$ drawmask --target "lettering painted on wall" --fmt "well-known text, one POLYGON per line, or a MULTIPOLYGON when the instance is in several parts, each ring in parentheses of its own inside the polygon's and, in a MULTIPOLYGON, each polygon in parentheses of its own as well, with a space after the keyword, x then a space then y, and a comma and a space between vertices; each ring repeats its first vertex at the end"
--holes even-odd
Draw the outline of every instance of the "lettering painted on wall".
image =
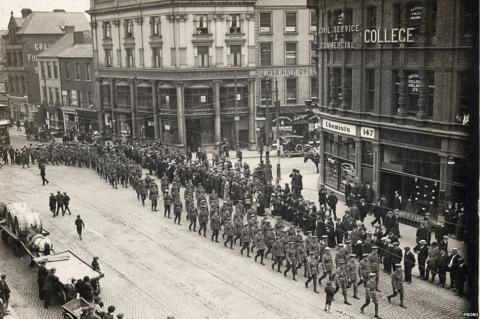
POLYGON ((374 139, 375 137, 375 130, 374 128, 364 127, 362 126, 360 129, 360 136, 365 138, 374 139))
POLYGON ((356 126, 354 125, 342 123, 325 119, 324 120, 323 118, 322 123, 323 128, 331 131, 343 134, 354 136, 356 136, 356 126))
POLYGON ((316 71, 314 67, 293 67, 287 68, 289 67, 283 68, 270 68, 260 69, 257 71, 260 77, 288 76, 306 75, 308 76, 315 75, 316 71))
MULTIPOLYGON (((40 52, 45 50, 48 49, 48 45, 45 43, 34 43, 33 48, 35 52, 40 52)), ((27 61, 30 62, 37 62, 37 54, 27 53, 27 61)))
POLYGON ((393 28, 391 29, 382 29, 384 30, 379 29, 365 30, 364 33, 364 43, 370 43, 374 44, 377 43, 413 43, 413 32, 415 28, 393 28))

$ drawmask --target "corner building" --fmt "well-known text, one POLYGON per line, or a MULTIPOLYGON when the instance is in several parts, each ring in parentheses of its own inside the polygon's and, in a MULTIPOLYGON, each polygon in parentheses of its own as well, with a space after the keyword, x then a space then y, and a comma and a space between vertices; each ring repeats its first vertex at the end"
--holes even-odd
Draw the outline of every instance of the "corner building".
POLYGON ((473 83, 471 70, 479 70, 473 58, 478 27, 478 7, 473 0, 375 1, 340 1, 326 0, 307 4, 313 8, 320 2, 318 47, 319 101, 315 113, 320 117, 321 153, 321 165, 320 182, 343 193, 347 181, 370 182, 378 195, 383 195, 393 208, 395 189, 403 196, 403 207, 406 211, 409 197, 413 206, 408 209, 419 215, 429 211, 436 215, 447 201, 465 202, 466 175, 468 171, 469 128, 473 121, 469 117, 478 106, 476 99, 477 84, 473 83))
POLYGON ((232 141, 235 137, 234 122, 238 121, 240 147, 255 145, 255 36, 254 1, 181 1, 159 0, 152 1, 118 0, 107 1, 91 0, 91 7, 94 59, 95 63, 97 103, 101 119, 101 129, 115 138, 132 139, 159 139, 165 143, 186 146, 193 150, 200 146, 204 147, 213 146, 224 137, 232 141))

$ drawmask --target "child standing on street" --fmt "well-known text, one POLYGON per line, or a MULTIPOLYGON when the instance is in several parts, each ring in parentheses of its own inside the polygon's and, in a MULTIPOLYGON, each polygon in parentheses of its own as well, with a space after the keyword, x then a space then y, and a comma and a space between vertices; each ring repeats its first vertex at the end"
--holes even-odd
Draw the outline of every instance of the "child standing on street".
POLYGON ((325 307, 324 311, 329 312, 330 312, 331 303, 332 303, 334 296, 335 293, 333 287, 332 288, 332 283, 330 280, 328 283, 327 281, 327 286, 325 287, 326 299, 325 307))

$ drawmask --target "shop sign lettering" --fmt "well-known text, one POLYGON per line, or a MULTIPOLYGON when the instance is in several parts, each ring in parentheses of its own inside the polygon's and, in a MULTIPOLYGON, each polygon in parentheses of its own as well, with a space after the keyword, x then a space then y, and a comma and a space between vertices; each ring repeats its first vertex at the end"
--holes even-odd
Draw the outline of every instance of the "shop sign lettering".
POLYGON ((341 123, 334 121, 324 119, 323 118, 322 123, 323 128, 331 131, 343 134, 354 136, 356 136, 356 126, 354 125, 347 124, 341 123))
POLYGON ((408 80, 407 85, 411 92, 418 92, 419 90, 420 84, 421 82, 418 73, 413 73, 408 75, 408 80))
POLYGON ((364 127, 362 125, 361 130, 361 134, 360 132, 361 137, 365 138, 374 139, 375 137, 375 130, 374 128, 364 127))
POLYGON ((299 67, 297 68, 294 67, 290 68, 274 68, 260 69, 258 70, 259 74, 259 76, 264 77, 286 76, 308 75, 308 76, 317 74, 316 73, 316 71, 314 67, 299 67))

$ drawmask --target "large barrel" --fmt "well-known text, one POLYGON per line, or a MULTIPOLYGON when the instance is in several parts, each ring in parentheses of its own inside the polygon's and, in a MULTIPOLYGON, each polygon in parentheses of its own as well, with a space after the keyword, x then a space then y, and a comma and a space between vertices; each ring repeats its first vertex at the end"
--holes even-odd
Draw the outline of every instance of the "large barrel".
POLYGON ((13 229, 16 235, 19 236, 23 233, 25 233, 31 230, 33 230, 37 232, 41 232, 42 228, 42 223, 40 217, 38 213, 30 212, 31 213, 18 214, 14 219, 14 225, 13 229))
POLYGON ((35 239, 29 247, 32 251, 35 251, 39 253, 39 255, 43 255, 45 250, 45 244, 49 244, 51 250, 52 246, 51 242, 49 238, 42 235, 41 235, 35 239))
POLYGON ((6 213, 7 224, 12 231, 14 231, 14 223, 15 217, 21 214, 28 213, 32 212, 32 210, 28 207, 26 203, 20 202, 16 202, 18 203, 12 203, 7 205, 7 215, 6 213))

